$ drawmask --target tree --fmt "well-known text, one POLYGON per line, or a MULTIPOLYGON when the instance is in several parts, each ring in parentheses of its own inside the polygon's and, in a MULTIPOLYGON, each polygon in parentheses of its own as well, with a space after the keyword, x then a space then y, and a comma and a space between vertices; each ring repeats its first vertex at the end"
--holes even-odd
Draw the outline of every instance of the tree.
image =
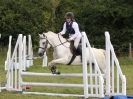
POLYGON ((34 42, 34 45, 37 45, 38 41, 38 33, 47 32, 47 31, 60 32, 64 22, 64 16, 66 12, 70 11, 74 12, 76 20, 79 24, 81 28, 81 31, 85 31, 86 32, 91 43, 91 44, 98 45, 96 44, 104 45, 105 37, 104 38, 104 33, 105 31, 109 31, 111 36, 111 40, 113 44, 122 45, 128 45, 129 42, 133 43, 133 24, 132 26, 133 20, 133 1, 131 0, 38 0, 0 0, 0 32, 3 36, 2 42, 8 43, 7 40, 9 35, 13 35, 16 38, 19 33, 23 34, 28 35, 26 34, 31 34, 34 42))

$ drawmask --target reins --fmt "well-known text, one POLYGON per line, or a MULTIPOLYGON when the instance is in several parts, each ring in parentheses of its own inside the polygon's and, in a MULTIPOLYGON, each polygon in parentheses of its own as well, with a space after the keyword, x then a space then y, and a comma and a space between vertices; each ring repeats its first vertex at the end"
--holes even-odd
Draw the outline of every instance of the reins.
POLYGON ((65 42, 62 42, 59 36, 59 35, 58 33, 58 37, 61 44, 60 44, 57 46, 62 45, 67 48, 71 48, 66 46, 63 44, 69 41, 66 40, 65 42))
MULTIPOLYGON (((62 42, 59 36, 59 33, 58 35, 58 39, 59 37, 60 44, 59 44, 55 46, 52 47, 55 48, 61 45, 62 45, 67 48, 71 48, 66 46, 63 44, 68 42, 69 41, 62 42)), ((48 43, 46 44, 50 43, 48 44, 52 45, 48 40, 46 36, 44 34, 42 35, 46 38, 40 38, 42 39, 46 39, 48 43)), ((42 47, 38 47, 43 49, 45 48, 42 47)))

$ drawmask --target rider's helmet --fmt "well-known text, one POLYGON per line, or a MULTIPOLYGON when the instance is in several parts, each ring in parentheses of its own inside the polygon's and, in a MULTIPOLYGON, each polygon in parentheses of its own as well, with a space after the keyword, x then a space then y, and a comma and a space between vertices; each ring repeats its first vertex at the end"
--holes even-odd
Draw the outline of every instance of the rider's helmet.
POLYGON ((73 12, 68 12, 65 14, 65 18, 71 18, 69 19, 74 20, 74 16, 73 12))

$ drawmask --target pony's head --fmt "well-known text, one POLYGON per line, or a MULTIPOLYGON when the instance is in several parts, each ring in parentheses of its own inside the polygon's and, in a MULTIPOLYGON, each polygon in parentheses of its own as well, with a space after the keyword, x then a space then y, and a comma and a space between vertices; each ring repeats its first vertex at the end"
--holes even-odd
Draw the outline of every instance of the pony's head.
POLYGON ((40 39, 39 44, 38 54, 41 56, 43 56, 47 49, 51 47, 55 49, 56 48, 60 46, 64 46, 63 49, 64 47, 69 48, 70 44, 71 43, 67 43, 69 42, 60 35, 50 31, 46 33, 39 34, 40 39))
POLYGON ((50 48, 50 45, 47 39, 47 35, 46 37, 45 33, 41 33, 43 34, 39 34, 40 41, 39 42, 39 47, 38 52, 39 56, 43 56, 47 49, 48 48, 50 48))

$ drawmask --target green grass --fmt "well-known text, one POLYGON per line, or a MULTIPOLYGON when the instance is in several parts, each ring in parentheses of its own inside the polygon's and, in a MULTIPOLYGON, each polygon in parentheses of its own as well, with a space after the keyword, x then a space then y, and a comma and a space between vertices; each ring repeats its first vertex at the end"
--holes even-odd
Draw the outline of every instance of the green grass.
MULTIPOLYGON (((77 99, 77 97, 60 97, 52 96, 34 95, 24 95, 20 93, 15 92, 11 92, 3 91, 0 94, 0 99, 16 99, 14 98, 21 99, 77 99)), ((121 57, 123 58, 119 58, 121 66, 123 72, 126 76, 127 80, 127 94, 129 95, 133 95, 133 84, 132 86, 133 81, 132 76, 133 78, 133 72, 132 74, 133 66, 133 60, 130 60, 126 57, 121 57)), ((82 78, 78 78, 74 79, 69 77, 66 78, 62 77, 37 77, 31 76, 29 77, 24 77, 24 81, 29 81, 46 82, 64 83, 70 83, 68 82, 77 83, 82 83, 82 78)), ((49 92, 62 93, 66 93, 83 94, 83 89, 77 88, 69 88, 45 87, 33 87, 27 91, 36 91, 45 92, 43 91, 49 92)), ((74 66, 62 65, 58 65, 58 69, 63 73, 80 73, 82 69, 82 67, 80 66, 74 66)), ((38 59, 34 61, 34 66, 30 67, 28 70, 28 71, 35 72, 50 72, 48 68, 42 68, 42 61, 39 59, 38 59)), ((4 70, 4 62, 6 58, 6 54, 2 52, 0 52, 0 82, 5 82, 5 78, 6 72, 4 70)))

